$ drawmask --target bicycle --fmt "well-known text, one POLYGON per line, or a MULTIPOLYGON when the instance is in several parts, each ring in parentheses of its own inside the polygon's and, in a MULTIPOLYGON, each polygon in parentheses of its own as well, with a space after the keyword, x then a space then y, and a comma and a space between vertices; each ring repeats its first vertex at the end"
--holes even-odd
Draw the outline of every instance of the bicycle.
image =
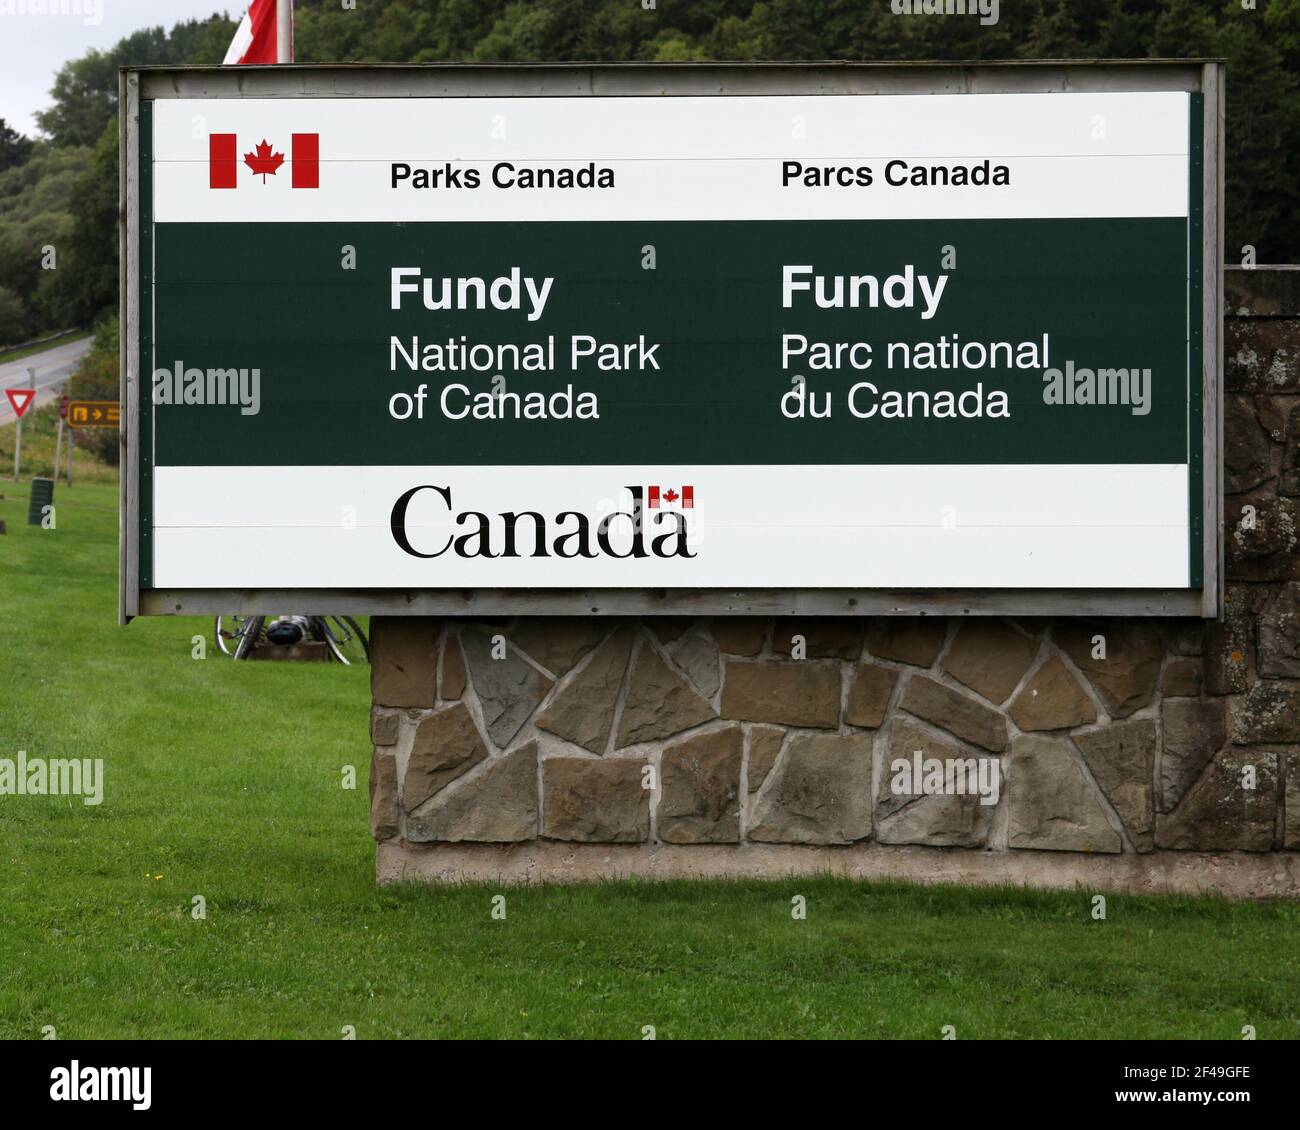
POLYGON ((323 642, 327 647, 331 658, 345 665, 370 661, 370 647, 368 638, 358 622, 352 616, 280 616, 273 619, 267 616, 219 615, 215 618, 215 638, 220 651, 234 660, 247 659, 256 646, 288 646, 303 642, 323 642))

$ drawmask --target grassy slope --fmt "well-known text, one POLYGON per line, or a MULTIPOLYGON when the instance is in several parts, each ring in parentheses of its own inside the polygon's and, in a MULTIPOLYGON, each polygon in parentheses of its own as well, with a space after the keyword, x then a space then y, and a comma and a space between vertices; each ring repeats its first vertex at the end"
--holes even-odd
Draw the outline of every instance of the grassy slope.
POLYGON ((1256 1025, 1260 1038, 1300 1037, 1300 906, 1113 897, 1107 922, 1090 921, 1088 895, 916 888, 831 881, 641 884, 509 891, 505 922, 490 918, 491 888, 375 889, 366 823, 368 673, 331 665, 249 664, 191 659, 191 636, 210 631, 203 620, 153 619, 116 627, 116 492, 108 485, 58 488, 55 532, 25 526, 26 485, 0 484, 8 530, 0 546, 0 755, 103 757, 106 802, 92 809, 76 799, 0 797, 0 1037, 33 1038, 48 1023, 64 1038, 129 1036, 336 1037, 351 1024, 359 1036, 588 1036, 640 1038, 642 1025, 655 1025, 660 1036, 938 1036, 943 1024, 971 1037, 1239 1037, 1242 1024, 1256 1025), (793 893, 808 897, 808 921, 790 920, 793 893), (341 766, 356 765, 358 789, 340 788, 341 766), (205 922, 189 915, 194 894, 207 899, 205 922))
MULTIPOLYGON (((28 411, 24 416, 20 472, 25 481, 34 476, 52 477, 56 453, 60 456, 59 480, 66 483, 67 446, 75 432, 65 427, 60 450, 57 437, 59 403, 53 402, 28 411)), ((118 481, 117 468, 101 463, 92 452, 77 445, 73 454, 73 491, 83 484, 111 484, 115 487, 118 481)), ((16 490, 21 484, 12 484, 16 423, 12 421, 0 427, 0 493, 8 481, 16 490)))

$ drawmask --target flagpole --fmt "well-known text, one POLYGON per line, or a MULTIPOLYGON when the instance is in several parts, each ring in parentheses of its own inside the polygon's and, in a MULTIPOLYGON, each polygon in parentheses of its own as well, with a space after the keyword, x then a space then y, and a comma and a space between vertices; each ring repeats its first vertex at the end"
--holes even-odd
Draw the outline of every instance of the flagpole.
POLYGON ((292 0, 276 0, 277 6, 276 11, 277 63, 293 63, 292 22, 292 0))

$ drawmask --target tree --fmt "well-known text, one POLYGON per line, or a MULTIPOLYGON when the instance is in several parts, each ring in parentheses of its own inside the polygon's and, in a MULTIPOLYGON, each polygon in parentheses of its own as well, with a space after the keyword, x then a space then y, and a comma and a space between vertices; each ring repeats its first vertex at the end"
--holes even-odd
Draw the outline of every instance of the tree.
POLYGON ((0 345, 10 345, 18 343, 28 338, 26 310, 19 296, 9 288, 0 286, 0 345))
POLYGON ((64 325, 88 325, 105 312, 115 310, 118 303, 118 140, 117 118, 109 120, 94 150, 90 169, 80 180, 69 251, 54 277, 48 297, 64 325))
POLYGON ((55 149, 43 142, 37 142, 27 163, 0 172, 0 280, 21 299, 26 311, 25 339, 36 336, 43 330, 62 328, 48 296, 60 272, 44 268, 65 265, 72 246, 73 216, 79 205, 77 194, 92 162, 92 152, 83 148, 55 149))
POLYGON ((64 65, 57 74, 51 93, 53 105, 35 116, 39 127, 55 145, 94 145, 117 110, 118 70, 124 65, 158 65, 188 63, 219 63, 237 25, 222 13, 203 21, 191 20, 175 24, 170 32, 161 27, 145 28, 119 41, 107 53, 94 50, 64 65))
POLYGON ((1025 45, 1026 51, 1031 57, 1067 59, 1081 57, 1089 52, 1081 35, 1074 9, 1074 0, 1048 0, 1042 6, 1034 19, 1029 38, 1025 45))
POLYGON ((4 119, 0 117, 0 172, 24 163, 29 157, 33 147, 33 142, 9 126, 4 119))

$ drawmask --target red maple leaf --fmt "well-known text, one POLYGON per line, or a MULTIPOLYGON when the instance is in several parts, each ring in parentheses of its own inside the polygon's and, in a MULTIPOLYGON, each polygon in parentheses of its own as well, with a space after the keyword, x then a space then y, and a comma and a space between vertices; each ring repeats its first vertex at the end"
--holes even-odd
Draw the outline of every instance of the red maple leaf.
POLYGON ((670 503, 674 502, 680 496, 671 488, 663 494, 663 498, 670 503))
POLYGON ((244 154, 244 163, 256 174, 262 175, 265 184, 267 173, 274 175, 285 159, 284 154, 274 152, 272 148, 264 138, 253 152, 244 154))

